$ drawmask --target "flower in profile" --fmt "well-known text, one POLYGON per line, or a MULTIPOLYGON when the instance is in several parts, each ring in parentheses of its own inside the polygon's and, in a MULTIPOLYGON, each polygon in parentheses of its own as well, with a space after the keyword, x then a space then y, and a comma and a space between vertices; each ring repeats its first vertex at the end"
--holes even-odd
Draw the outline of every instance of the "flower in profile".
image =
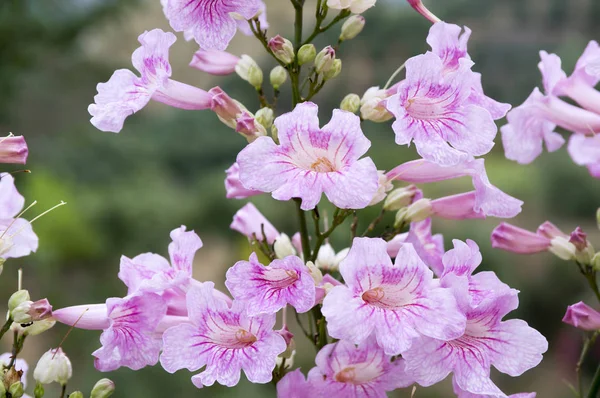
POLYGON ((234 13, 240 16, 245 20, 250 20, 258 13, 261 7, 261 0, 230 0, 226 1, 214 0, 167 0, 163 10, 173 29, 178 32, 189 31, 201 48, 209 50, 225 50, 235 35, 237 27, 236 19, 230 14, 234 13))
POLYGON ((343 340, 327 345, 320 350, 316 358, 316 366, 308 372, 308 381, 313 389, 319 392, 321 396, 338 397, 386 397, 386 392, 411 385, 414 381, 404 374, 404 359, 396 359, 392 362, 391 357, 384 352, 372 338, 356 346, 350 342, 343 340))
POLYGON ((240 60, 240 58, 225 51, 199 49, 194 55, 190 65, 192 67, 213 75, 227 75, 235 72, 235 67, 240 60))
POLYGON ((239 166, 236 161, 233 165, 226 170, 225 188, 226 190, 226 198, 231 199, 246 199, 246 198, 262 194, 262 191, 255 191, 246 189, 241 183, 239 177, 239 166))
POLYGON ((355 14, 361 14, 367 10, 375 5, 376 0, 327 0, 327 6, 332 9, 343 10, 348 10, 355 14))
POLYGON ((600 313, 581 301, 568 307, 564 317, 562 321, 577 328, 588 331, 600 330, 600 313))
POLYGON ((471 94, 471 67, 473 63, 467 59, 460 59, 458 69, 451 73, 444 74, 444 63, 436 54, 427 53, 409 59, 406 63, 406 79, 397 87, 397 93, 386 100, 386 107, 396 119, 392 126, 396 136, 396 143, 400 145, 408 145, 414 140, 418 153, 425 159, 443 166, 452 166, 489 152, 493 146, 497 128, 489 111, 468 101, 471 94))
POLYGON ((576 164, 587 167, 591 175, 596 178, 600 178, 600 133, 590 136, 586 136, 579 134, 575 134, 570 137, 568 147, 568 151, 571 157, 576 164))
POLYGON ((346 340, 355 344, 361 344, 373 334, 387 355, 398 355, 408 349, 416 337, 424 335, 448 341, 459 336, 464 332, 465 318, 458 308, 450 290, 440 287, 433 279, 433 274, 420 259, 411 244, 402 245, 393 264, 387 253, 385 240, 376 238, 355 238, 348 256, 340 263, 340 271, 347 285, 335 286, 326 296, 323 302, 322 313, 326 317, 329 334, 333 337, 346 340))
POLYGON ((260 241, 264 240, 269 244, 273 244, 280 234, 275 228, 252 203, 248 203, 235 213, 230 228, 248 237, 248 239, 256 239, 260 241))
POLYGON ((224 301, 215 299, 212 292, 214 284, 206 281, 200 286, 196 286, 189 290, 187 296, 190 323, 184 323, 167 329, 163 336, 164 346, 160 361, 164 369, 171 373, 184 368, 194 371, 206 366, 203 372, 192 377, 192 381, 196 387, 211 386, 215 381, 230 388, 239 382, 242 369, 251 383, 268 383, 272 378, 272 372, 275 367, 277 356, 286 350, 286 343, 283 337, 272 329, 276 320, 275 314, 265 314, 253 317, 247 315, 245 305, 235 300, 230 309, 224 301))
POLYGON ((0 173, 0 259, 16 258, 26 256, 37 250, 38 246, 38 237, 34 232, 29 221, 22 218, 16 218, 20 213, 25 203, 25 199, 16 189, 13 176, 8 173, 0 173))
POLYGON ((15 136, 11 134, 5 137, 0 137, 0 163, 25 164, 28 156, 28 149, 27 145, 23 136, 15 136))
POLYGON ((302 199, 301 209, 306 210, 314 209, 324 192, 333 204, 340 208, 360 209, 365 207, 370 203, 378 189, 379 176, 374 163, 369 157, 358 160, 370 148, 370 142, 364 135, 360 127, 360 120, 356 115, 340 110, 334 110, 332 120, 325 126, 319 129, 318 109, 315 104, 308 102, 297 105, 293 111, 277 118, 274 123, 277 128, 280 145, 276 144, 270 137, 260 137, 241 151, 237 158, 240 170, 240 181, 246 189, 268 192, 277 200, 302 199))
POLYGON ((140 72, 141 77, 126 69, 116 70, 107 83, 99 83, 97 87, 98 93, 94 98, 95 103, 88 106, 88 112, 92 115, 91 122, 99 130, 118 133, 123 127, 123 123, 127 117, 143 108, 151 99, 178 108, 192 110, 209 109, 211 105, 211 95, 201 89, 169 79, 172 73, 168 58, 169 48, 177 40, 172 32, 165 32, 159 29, 155 29, 141 34, 138 39, 141 45, 132 55, 133 66, 140 72))
POLYGON ((303 261, 295 256, 288 256, 283 259, 274 260, 267 267, 260 263, 256 254, 252 253, 248 261, 239 261, 227 271, 225 284, 231 293, 235 300, 246 303, 248 315, 253 316, 261 314, 272 314, 277 312, 288 304, 295 308, 298 313, 305 313, 315 305, 315 283, 303 261))
POLYGON ((277 384, 277 398, 311 398, 315 395, 312 386, 305 378, 300 369, 297 369, 286 374, 277 384))
POLYGON ((408 375, 415 378, 416 382, 423 386, 430 386, 442 380, 453 372, 453 381, 459 389, 472 394, 496 396, 505 396, 490 379, 490 369, 492 365, 501 372, 513 376, 518 376, 539 364, 548 347, 547 341, 541 334, 521 320, 515 319, 502 322, 502 317, 518 307, 517 291, 511 289, 505 290, 486 298, 475 307, 467 311, 467 326, 463 335, 450 341, 443 341, 423 336, 419 337, 407 351, 402 354, 406 364, 406 371, 408 375))

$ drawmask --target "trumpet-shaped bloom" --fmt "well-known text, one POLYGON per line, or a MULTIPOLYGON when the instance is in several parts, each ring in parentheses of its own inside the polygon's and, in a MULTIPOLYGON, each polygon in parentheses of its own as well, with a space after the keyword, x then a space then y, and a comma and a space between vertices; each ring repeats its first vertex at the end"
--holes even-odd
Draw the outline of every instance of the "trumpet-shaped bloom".
POLYGON ((259 11, 261 6, 260 0, 229 0, 225 1, 219 0, 167 0, 163 8, 166 17, 175 31, 189 31, 201 48, 209 50, 225 50, 235 35, 237 27, 237 23, 231 13, 237 13, 246 20, 252 19, 259 11))
POLYGON ((542 252, 549 250, 552 244, 552 237, 549 237, 539 231, 535 233, 528 231, 507 223, 500 223, 493 231, 491 237, 492 247, 497 248, 515 253, 524 254, 530 254, 542 252))
POLYGON ((14 136, 10 135, 6 137, 0 137, 0 163, 4 163, 25 164, 28 156, 28 149, 27 145, 23 136, 14 136))
POLYGON ((24 197, 18 192, 15 186, 13 176, 8 173, 0 173, 0 258, 4 259, 21 257, 26 256, 37 250, 38 246, 38 238, 28 221, 22 218, 16 218, 23 208, 25 201, 24 197))
POLYGON ((467 312, 467 326, 463 335, 453 340, 443 341, 423 336, 417 339, 408 351, 403 353, 403 357, 406 361, 406 373, 423 386, 430 386, 444 379, 449 373, 454 372, 454 383, 463 391, 474 394, 504 397, 505 396, 490 379, 490 369, 492 365, 501 372, 513 376, 517 376, 538 365, 548 346, 546 339, 534 329, 528 326, 526 322, 517 319, 502 321, 503 317, 518 306, 517 292, 511 289, 487 298, 467 312))
POLYGON ((568 152, 575 163, 587 167, 591 175, 596 178, 600 178, 600 133, 590 137, 588 137, 581 135, 572 135, 569 141, 568 148, 568 152))
POLYGON ((295 308, 298 313, 306 312, 314 306, 315 300, 315 283, 306 266, 302 260, 295 256, 288 256, 280 260, 275 260, 267 266, 262 265, 258 260, 256 254, 252 252, 249 261, 239 261, 227 271, 225 284, 235 299, 245 303, 247 307, 248 315, 253 316, 261 314, 272 314, 277 312, 288 304, 295 308))
POLYGON ((590 331, 600 330, 600 313, 581 301, 568 307, 564 317, 562 321, 575 327, 583 330, 590 331))
POLYGON ((225 180, 226 197, 229 199, 243 199, 254 196, 262 194, 262 191, 255 191, 246 189, 241 183, 239 179, 239 166, 236 161, 231 167, 226 170, 226 174, 227 176, 225 180))
POLYGON ((132 55, 133 66, 141 73, 140 78, 128 69, 120 69, 114 72, 108 82, 97 84, 98 93, 94 98, 95 103, 88 106, 88 112, 92 115, 91 122, 95 127, 103 131, 118 132, 122 129, 125 119, 132 114, 142 109, 152 99, 174 107, 191 110, 207 109, 211 108, 211 95, 205 91, 170 79, 172 73, 168 58, 169 48, 177 40, 172 32, 164 32, 158 28, 140 35, 138 39, 141 45, 132 55))
POLYGON ((216 381, 222 385, 233 386, 239 382, 242 369, 249 381, 255 383, 268 383, 272 378, 272 372, 275 367, 277 356, 286 350, 286 343, 283 337, 273 330, 276 318, 274 313, 251 317, 247 315, 245 306, 236 300, 230 309, 225 302, 215 299, 212 292, 214 284, 207 282, 200 286, 190 289, 187 296, 190 323, 182 324, 168 329, 163 336, 164 347, 160 361, 164 369, 171 373, 184 368, 194 371, 206 366, 203 372, 192 377, 192 382, 199 388, 212 385, 216 381))
POLYGON ((340 208, 360 209, 366 207, 377 193, 379 177, 376 167, 369 157, 358 160, 370 148, 370 142, 364 135, 360 127, 360 120, 356 115, 340 110, 334 110, 332 120, 325 126, 319 129, 318 108, 315 104, 308 102, 297 105, 293 111, 277 118, 274 122, 277 128, 280 146, 268 137, 260 137, 241 151, 237 158, 240 170, 240 181, 246 189, 270 192, 275 199, 285 201, 294 198, 302 199, 301 209, 309 210, 315 207, 324 193, 333 204, 340 208))
POLYGON ((248 203, 239 210, 234 216, 230 228, 239 232, 251 239, 266 240, 266 243, 273 244, 280 234, 275 228, 252 203, 248 203))
POLYGON ((334 287, 326 296, 323 302, 322 313, 326 317, 329 334, 333 337, 360 344, 374 334, 378 343, 388 355, 398 355, 408 349, 416 337, 424 335, 446 340, 456 338, 464 332, 465 318, 458 308, 450 290, 442 288, 433 280, 433 274, 421 260, 411 244, 404 244, 400 249, 394 265, 387 253, 385 240, 372 238, 356 238, 347 257, 340 263, 340 271, 346 284, 334 287))
POLYGON ((596 65, 600 66, 600 45, 595 41, 590 41, 577 62, 573 73, 567 78, 564 74, 562 79, 557 82, 554 92, 557 95, 565 95, 570 97, 584 108, 596 113, 600 113, 600 92, 594 89, 600 80, 600 73, 595 72, 596 65))
POLYGON ((396 143, 400 145, 408 145, 414 140, 418 153, 425 159, 444 166, 452 166, 489 152, 494 145, 493 141, 497 132, 497 128, 489 111, 468 101, 471 94, 471 70, 472 62, 466 59, 460 59, 458 70, 444 75, 444 63, 437 54, 427 53, 409 59, 406 63, 406 78, 398 87, 397 93, 386 100, 386 108, 397 118, 392 126, 396 136, 396 143))
POLYGON ((286 374, 277 384, 277 398, 312 398, 314 394, 313 388, 303 375, 300 369, 297 369, 286 374))
POLYGON ((372 338, 357 346, 347 341, 342 340, 332 344, 327 345, 320 350, 316 357, 316 366, 308 372, 308 380, 319 396, 328 397, 385 398, 386 392, 411 385, 413 381, 404 372, 404 363, 403 359, 397 359, 392 362, 390 356, 385 354, 372 338))
POLYGON ((224 51, 214 50, 208 50, 200 49, 195 53, 191 62, 190 61, 190 66, 213 75, 227 75, 233 73, 238 62, 239 62, 240 58, 234 55, 224 51))

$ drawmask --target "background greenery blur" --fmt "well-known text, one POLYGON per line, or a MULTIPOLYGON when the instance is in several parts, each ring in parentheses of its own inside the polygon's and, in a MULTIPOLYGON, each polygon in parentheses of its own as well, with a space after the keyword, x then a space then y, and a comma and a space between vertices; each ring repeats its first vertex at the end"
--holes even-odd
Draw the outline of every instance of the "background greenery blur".
MULTIPOLYGON (((198 232, 206 244, 196 257, 195 275, 202 280, 215 280, 221 287, 226 269, 249 253, 246 240, 228 228, 232 215, 244 202, 224 199, 224 173, 246 141, 220 123, 212 112, 188 112, 153 103, 127 120, 120 135, 97 131, 89 123, 86 109, 96 92, 95 85, 108 79, 115 68, 131 68, 130 53, 138 46, 137 35, 156 27, 170 29, 157 0, 3 0, 0 4, 0 132, 25 135, 30 146, 29 175, 17 175, 19 188, 29 201, 38 200, 37 212, 63 199, 69 204, 35 224, 41 243, 36 255, 7 262, 0 283, 5 300, 16 287, 17 267, 25 269, 24 285, 35 298, 48 297, 55 307, 104 301, 108 297, 125 295, 125 288, 117 278, 119 258, 149 251, 166 254, 170 230, 182 224, 198 232)), ((482 75, 487 95, 518 106, 541 80, 536 66, 540 49, 559 53, 568 72, 590 39, 599 39, 600 2, 596 0, 431 0, 426 3, 442 20, 468 26, 474 31, 468 49, 482 75)), ((490 249, 489 236, 498 219, 482 221, 449 222, 435 221, 434 228, 445 235, 447 248, 453 238, 477 240, 485 256, 481 270, 495 270, 503 281, 520 290, 521 306, 511 316, 523 318, 549 338, 550 349, 541 366, 516 379, 493 374, 505 392, 538 391, 541 398, 569 396, 565 381, 572 381, 582 335, 560 321, 567 305, 582 300, 595 304, 575 266, 556 261, 551 255, 519 256, 490 249)), ((600 204, 600 184, 570 160, 565 150, 543 156, 527 167, 505 160, 499 136, 495 150, 486 158, 491 180, 503 190, 526 201, 522 214, 511 222, 532 229, 549 218, 568 232, 580 224, 600 247, 600 237, 594 222, 594 212, 600 204)), ((371 85, 383 85, 393 71, 409 57, 427 51, 425 40, 429 24, 399 0, 379 0, 377 6, 365 14, 368 23, 362 35, 341 47, 345 70, 317 99, 323 124, 349 90, 361 94, 371 85)), ((117 382, 117 397, 220 397, 273 396, 273 387, 242 383, 234 389, 218 387, 195 390, 186 370, 170 376, 158 366, 135 372, 125 369, 103 375, 94 370, 91 352, 99 346, 98 333, 74 330, 63 345, 75 368, 70 388, 88 391, 96 380, 106 375, 117 382)), ((170 53, 174 78, 206 89, 218 85, 254 110, 258 105, 252 89, 234 76, 216 79, 187 66, 197 46, 180 38, 170 53)), ((364 130, 373 143, 372 156, 383 170, 416 157, 414 149, 395 146, 389 125, 364 124, 364 130)), ((280 230, 291 234, 297 230, 290 203, 276 203, 265 196, 252 200, 280 230)), ((291 36, 291 6, 284 0, 267 0, 272 35, 291 36)), ((52 331, 28 341, 23 355, 33 367, 42 352, 58 344, 68 328, 58 325, 52 331)), ((252 39, 238 35, 229 51, 253 55, 267 71, 274 66, 252 39)), ((470 185, 468 179, 425 188, 431 197, 462 191, 470 185)), ((299 334, 297 363, 306 371, 312 367, 313 350, 299 334)), ((419 389, 415 397, 451 396, 448 379, 441 389, 419 389)), ((600 350, 596 347, 586 367, 587 378, 600 358, 600 350)), ((348 236, 343 230, 332 240, 338 250, 348 236)), ((317 40, 321 47, 334 41, 339 31, 317 40)), ((307 16, 313 14, 314 2, 307 2, 307 16)), ((408 390, 393 394, 399 397, 411 396, 408 390)), ((284 91, 284 105, 290 94, 284 91)))

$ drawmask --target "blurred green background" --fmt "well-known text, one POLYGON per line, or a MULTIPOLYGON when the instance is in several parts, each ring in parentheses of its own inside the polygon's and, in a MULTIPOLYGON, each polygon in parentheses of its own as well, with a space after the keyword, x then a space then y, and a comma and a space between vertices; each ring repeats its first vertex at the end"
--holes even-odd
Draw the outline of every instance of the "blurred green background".
MULTIPOLYGON (((63 199, 69 204, 42 219, 34 226, 41 243, 36 255, 7 262, 0 283, 5 300, 16 287, 17 268, 24 267, 24 285, 35 299, 47 297, 55 307, 102 302, 108 297, 122 296, 127 292, 117 277, 120 255, 132 256, 149 251, 166 254, 170 230, 183 224, 199 233, 205 244, 196 257, 195 277, 222 285, 226 268, 249 254, 247 240, 227 228, 234 213, 245 201, 226 200, 222 179, 246 140, 223 125, 211 112, 184 111, 153 103, 127 120, 120 135, 97 131, 88 121, 87 107, 96 93, 95 84, 106 81, 116 68, 131 68, 130 56, 141 32, 157 27, 169 30, 158 0, 4 0, 0 2, 0 132, 27 136, 31 175, 17 174, 17 185, 28 201, 39 200, 33 215, 63 199)), ((468 47, 489 96, 518 106, 541 81, 536 65, 540 48, 560 55, 568 72, 589 40, 599 38, 600 0, 431 0, 426 3, 442 20, 468 26, 474 31, 468 47)), ((580 300, 595 304, 574 264, 559 262, 551 255, 519 256, 491 249, 489 237, 498 219, 482 221, 434 222, 434 230, 444 233, 448 249, 453 238, 473 238, 483 250, 484 262, 480 270, 495 270, 503 281, 520 291, 521 307, 509 316, 523 318, 547 337, 551 347, 540 366, 517 379, 494 373, 493 377, 506 392, 537 391, 542 398, 570 396, 565 382, 574 382, 574 369, 580 349, 582 334, 561 322, 566 306, 580 300)), ((505 191, 525 201, 522 214, 510 222, 532 229, 549 218, 568 232, 579 224, 600 247, 594 214, 600 203, 600 184, 582 168, 573 164, 564 149, 537 159, 532 165, 520 166, 504 158, 499 134, 496 147, 486 159, 491 181, 505 191)), ((367 25, 361 36, 345 44, 338 54, 344 61, 343 73, 317 97, 323 125, 348 91, 361 94, 370 86, 383 85, 394 70, 408 58, 428 50, 425 40, 430 25, 400 0, 379 0, 377 6, 366 13, 367 25)), ((117 383, 117 397, 231 397, 274 396, 274 387, 243 383, 230 390, 219 386, 198 390, 191 384, 187 370, 170 376, 158 366, 135 372, 124 369, 104 375, 94 370, 91 352, 99 346, 98 333, 74 329, 63 346, 75 366, 69 390, 80 389, 87 393, 96 380, 106 375, 117 383)), ((187 67, 197 46, 178 38, 171 54, 174 79, 208 89, 217 85, 255 111, 259 105, 251 87, 233 76, 216 78, 187 67)), ((415 149, 395 146, 390 125, 365 123, 363 128, 373 144, 371 155, 382 170, 416 157, 415 149)), ((297 229, 291 203, 275 202, 265 195, 252 200, 278 229, 292 235, 297 229)), ((291 36, 292 6, 284 0, 267 0, 272 35, 291 36)), ((42 352, 58 344, 68 329, 58 324, 54 329, 27 342, 23 355, 33 367, 42 352)), ((255 40, 238 34, 229 51, 251 54, 268 72, 274 65, 255 40)), ((424 187, 430 198, 469 189, 469 180, 424 187)), ((312 367, 314 352, 299 333, 297 363, 306 372, 312 367)), ((439 388, 417 389, 416 397, 452 396, 448 379, 439 388)), ((600 358, 600 347, 596 347, 584 369, 589 378, 600 358)), ((331 241, 339 251, 348 242, 347 230, 342 229, 331 241)), ((340 30, 334 29, 316 42, 318 47, 334 42, 340 30)), ((314 3, 308 0, 306 16, 313 16, 314 3)), ((363 223, 377 215, 375 210, 365 212, 363 223)), ((410 397, 409 389, 392 394, 396 397, 410 397)), ((289 104, 289 92, 284 89, 282 104, 289 104)), ((1 343, 9 350, 9 338, 1 343)), ((57 396, 51 387, 47 396, 57 396)))

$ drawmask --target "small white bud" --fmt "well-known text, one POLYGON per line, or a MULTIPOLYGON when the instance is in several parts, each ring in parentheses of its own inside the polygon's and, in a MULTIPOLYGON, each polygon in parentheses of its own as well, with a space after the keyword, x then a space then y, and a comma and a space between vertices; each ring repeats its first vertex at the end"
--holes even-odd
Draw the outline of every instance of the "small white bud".
POLYGON ((309 269, 309 273, 317 286, 320 284, 323 279, 323 275, 320 269, 316 267, 314 263, 310 261, 306 263, 307 268, 309 269))
POLYGON ((274 113, 272 109, 267 107, 263 108, 262 108, 256 112, 255 117, 256 121, 262 125, 265 129, 269 129, 273 125, 274 117, 274 113))
POLYGON ((342 41, 349 40, 355 38, 359 34, 360 34, 363 29, 365 25, 365 18, 360 15, 353 15, 348 18, 342 26, 341 30, 341 34, 339 38, 341 42, 342 41))
POLYGON ((34 302, 27 300, 29 301, 24 301, 11 311, 11 315, 14 322, 21 324, 24 324, 32 322, 32 318, 30 314, 31 306, 34 302))
POLYGON ((315 46, 312 44, 306 44, 302 46, 301 46, 298 52, 297 56, 299 65, 302 65, 314 61, 317 54, 315 46))
POLYGON ((270 82, 273 87, 275 90, 279 90, 280 86, 284 84, 286 82, 288 74, 286 70, 281 66, 276 66, 271 70, 270 75, 270 82))
POLYGON ((329 80, 334 78, 338 76, 341 72, 342 68, 342 60, 340 59, 335 59, 332 68, 328 70, 330 71, 325 72, 323 76, 325 80, 329 80))
POLYGON ((382 101, 388 97, 386 90, 378 89, 380 88, 376 86, 368 89, 363 96, 361 100, 361 116, 364 120, 368 120, 379 123, 387 121, 393 118, 393 115, 383 106, 382 101))
POLYGON ((387 211, 395 211, 410 205, 417 191, 416 186, 412 185, 408 185, 410 186, 395 189, 388 194, 384 203, 383 208, 387 211))
POLYGON ((340 109, 353 113, 356 113, 360 108, 360 97, 356 94, 348 94, 342 101, 340 107, 340 109))
POLYGON ((549 251, 554 254, 558 257, 564 260, 571 260, 575 259, 576 253, 576 248, 574 244, 570 242, 567 238, 561 236, 557 236, 551 240, 551 245, 549 251))
POLYGON ((253 86, 258 89, 262 86, 263 78, 263 73, 261 69, 258 65, 250 56, 246 55, 242 55, 235 68, 237 74, 244 80, 248 82, 253 86))
MULTIPOLYGON (((336 55, 335 51, 331 46, 327 46, 320 52, 316 55, 315 62, 315 66, 317 74, 325 74, 331 70, 334 66, 335 56, 336 55)), ((341 64, 340 67, 341 70, 341 64)))
POLYGON ((30 301, 30 296, 28 291, 24 289, 22 289, 12 294, 8 302, 8 308, 11 313, 17 306, 26 301, 30 301))
POLYGON ((115 386, 114 382, 107 378, 103 378, 96 383, 93 388, 91 392, 90 398, 108 398, 113 394, 115 390, 115 386))
POLYGON ((282 232, 276 239, 274 243, 274 250, 277 258, 282 259, 288 256, 297 254, 288 235, 282 232))

